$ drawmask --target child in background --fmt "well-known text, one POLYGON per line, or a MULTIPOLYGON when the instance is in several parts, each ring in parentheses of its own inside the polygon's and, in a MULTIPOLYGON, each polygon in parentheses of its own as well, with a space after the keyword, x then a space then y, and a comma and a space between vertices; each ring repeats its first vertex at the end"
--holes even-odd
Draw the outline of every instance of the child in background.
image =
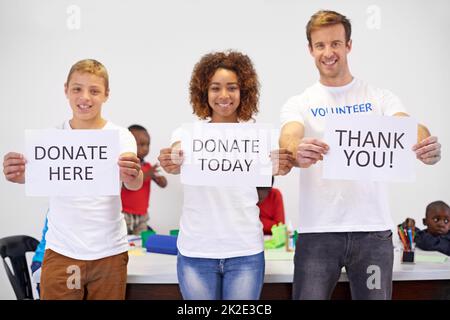
MULTIPOLYGON (((52 196, 49 201, 48 222, 48 230, 46 234, 46 248, 42 265, 40 288, 42 300, 71 299, 76 300, 89 299, 111 299, 120 300, 124 299, 127 279, 128 245, 125 221, 121 215, 120 196, 86 196, 82 197, 52 196)), ((129 131, 104 119, 101 114, 103 104, 107 101, 109 94, 109 78, 106 68, 98 61, 91 59, 77 61, 71 68, 64 86, 65 93, 72 111, 72 117, 57 128, 64 130, 80 130, 84 129, 115 130, 119 132, 119 143, 120 156, 118 160, 118 167, 121 182, 129 189, 137 190, 142 187, 143 176, 136 153, 136 141, 129 131)), ((25 184, 26 159, 22 153, 10 152, 4 156, 3 166, 6 179, 15 183, 25 184)))
POLYGON ((417 231, 415 239, 417 247, 423 250, 435 250, 450 256, 450 208, 444 201, 436 201, 429 204, 426 209, 426 216, 423 220, 423 224, 428 228, 424 230, 417 231))
POLYGON ((403 222, 402 226, 411 227, 417 231, 414 239, 417 247, 423 250, 432 251, 438 251, 450 256, 450 208, 444 201, 436 201, 429 204, 426 208, 426 216, 423 220, 423 223, 428 229, 421 230, 415 226, 415 221, 409 217, 403 222))
MULTIPOLYGON (((179 252, 177 259, 177 274, 181 292, 184 299, 198 299, 202 300, 219 299, 258 299, 263 285, 265 265, 263 235, 257 204, 258 198, 256 187, 221 187, 184 185, 184 200, 177 245, 179 252)), ((214 123, 236 123, 249 121, 258 111, 259 85, 256 73, 249 57, 239 52, 232 51, 207 54, 195 65, 190 82, 190 98, 194 113, 201 119, 214 123)), ((179 174, 184 155, 180 147, 181 138, 175 132, 172 138, 172 147, 161 150, 159 160, 163 169, 168 173, 179 174)), ((280 150, 278 160, 280 170, 290 170, 293 157, 289 152, 280 150)))
POLYGON ((272 177, 272 187, 268 188, 258 188, 258 192, 262 200, 258 201, 258 206, 260 210, 260 219, 263 224, 263 231, 265 235, 271 235, 272 233, 271 229, 273 225, 277 225, 279 223, 285 223, 285 216, 283 200, 280 190, 273 188, 274 181, 274 177, 272 177))
POLYGON ((47 232, 48 228, 48 220, 46 215, 45 222, 42 232, 42 236, 39 244, 36 249, 32 259, 32 263, 30 267, 31 269, 33 281, 36 285, 36 289, 39 297, 40 295, 40 279, 42 262, 43 260, 46 247, 46 241, 45 236, 47 232))
POLYGON ((151 187, 151 181, 153 180, 159 187, 164 188, 167 186, 167 182, 166 178, 158 173, 159 166, 158 164, 152 165, 143 159, 148 155, 150 148, 150 136, 147 130, 141 126, 136 124, 128 127, 128 128, 135 138, 137 145, 137 155, 140 161, 141 167, 144 177, 143 187, 138 190, 130 190, 122 186, 121 196, 122 202, 122 211, 124 215, 127 226, 127 231, 130 236, 132 234, 139 235, 142 231, 153 230, 146 224, 149 219, 148 211, 151 187))

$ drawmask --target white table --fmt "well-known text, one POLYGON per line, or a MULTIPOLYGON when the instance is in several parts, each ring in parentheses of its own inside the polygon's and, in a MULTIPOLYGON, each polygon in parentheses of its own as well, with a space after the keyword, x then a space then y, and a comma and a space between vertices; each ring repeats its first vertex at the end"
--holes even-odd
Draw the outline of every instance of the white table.
MULTIPOLYGON (((172 255, 145 253, 141 256, 130 254, 128 268, 128 276, 127 297, 148 299, 165 297, 170 298, 180 298, 176 270, 176 256, 172 255)), ((450 299, 450 258, 444 263, 419 262, 412 264, 401 263, 400 258, 401 253, 397 248, 394 252, 394 266, 393 277, 394 285, 393 298, 428 298, 446 297, 450 299)), ((279 298, 289 298, 293 276, 293 262, 289 260, 266 260, 265 284, 263 289, 262 298, 272 299, 279 298)), ((337 288, 336 298, 344 298, 349 296, 348 287, 348 279, 344 269, 337 288)), ((417 249, 415 254, 426 255, 442 255, 436 252, 425 252, 417 249)))

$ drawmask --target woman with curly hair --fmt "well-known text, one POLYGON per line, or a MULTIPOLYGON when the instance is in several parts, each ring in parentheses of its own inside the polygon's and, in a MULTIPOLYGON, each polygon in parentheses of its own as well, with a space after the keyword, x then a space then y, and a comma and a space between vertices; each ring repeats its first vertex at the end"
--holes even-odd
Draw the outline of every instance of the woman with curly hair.
MULTIPOLYGON (((184 185, 184 202, 177 245, 179 253, 177 259, 177 274, 181 292, 184 299, 259 299, 263 284, 265 267, 262 224, 259 219, 258 196, 256 187, 220 187, 184 185)), ((200 119, 214 123, 236 123, 248 121, 258 112, 259 84, 256 72, 249 57, 237 51, 208 53, 195 65, 190 83, 190 101, 195 115, 200 119)), ((174 138, 171 148, 162 149, 158 158, 164 170, 173 174, 179 174, 183 155, 180 145, 180 139, 174 138)), ((287 151, 281 151, 279 157, 280 167, 288 167, 292 161, 287 151)))

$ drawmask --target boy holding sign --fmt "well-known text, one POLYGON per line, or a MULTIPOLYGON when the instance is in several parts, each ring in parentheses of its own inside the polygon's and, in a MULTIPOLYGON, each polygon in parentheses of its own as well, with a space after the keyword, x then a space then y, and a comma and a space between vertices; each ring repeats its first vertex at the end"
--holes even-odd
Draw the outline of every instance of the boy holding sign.
MULTIPOLYGON (((282 129, 280 137, 280 147, 285 148, 296 154, 297 160, 296 166, 301 167, 300 192, 300 232, 296 248, 293 293, 293 299, 329 299, 339 278, 342 267, 346 268, 353 299, 390 299, 392 288, 393 248, 391 231, 394 227, 388 208, 387 191, 382 183, 371 181, 327 180, 322 178, 322 158, 329 150, 328 144, 322 140, 325 127, 325 119, 340 119, 358 114, 393 116, 407 116, 405 109, 398 98, 389 91, 375 88, 352 76, 347 63, 347 56, 352 47, 350 21, 344 16, 334 11, 319 11, 311 17, 306 29, 309 49, 320 75, 320 81, 301 94, 288 100, 281 112, 282 129)), ((420 125, 418 132, 418 143, 413 146, 417 158, 425 164, 434 164, 440 160, 440 145, 435 137, 431 137, 427 129, 420 125)))
MULTIPOLYGON (((177 245, 179 252, 177 262, 177 271, 181 292, 184 299, 259 299, 264 277, 264 252, 262 226, 259 217, 257 188, 253 186, 223 187, 184 184, 184 202, 177 245)), ((248 56, 232 51, 207 54, 195 65, 190 84, 190 97, 194 112, 200 119, 209 119, 211 123, 238 123, 250 120, 258 112, 259 83, 252 63, 248 56)), ((159 160, 163 169, 168 173, 179 174, 183 156, 180 144, 181 139, 174 134, 172 148, 161 149, 159 160)), ((276 158, 281 171, 289 171, 293 160, 289 152, 280 149, 276 158)))
MULTIPOLYGON (((47 246, 44 257, 41 276, 41 299, 124 299, 127 275, 128 247, 126 225, 121 213, 120 196, 89 196, 83 197, 53 196, 49 198, 48 229, 46 236, 47 246)), ((129 189, 134 190, 141 188, 143 178, 139 160, 136 155, 136 143, 132 134, 127 129, 117 126, 101 117, 102 104, 107 101, 109 93, 108 76, 106 68, 99 61, 88 59, 77 62, 72 66, 65 84, 65 93, 72 110, 72 118, 64 123, 59 129, 66 130, 95 129, 102 130, 118 130, 120 141, 120 157, 118 161, 121 182, 129 189)), ((22 154, 12 152, 5 155, 3 164, 6 180, 17 183, 25 183, 26 160, 22 154)))

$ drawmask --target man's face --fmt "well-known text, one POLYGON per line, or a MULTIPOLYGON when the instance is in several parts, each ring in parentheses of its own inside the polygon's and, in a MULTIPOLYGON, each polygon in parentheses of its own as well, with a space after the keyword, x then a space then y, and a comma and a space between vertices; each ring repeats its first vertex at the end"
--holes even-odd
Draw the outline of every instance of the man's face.
POLYGON ((320 28, 311 32, 311 43, 309 46, 310 53, 314 58, 315 62, 320 74, 321 82, 326 85, 335 85, 343 81, 347 80, 347 77, 351 77, 348 67, 347 56, 351 49, 351 39, 347 44, 346 39, 344 26, 341 24, 337 24, 320 28))
POLYGON ((428 227, 428 232, 434 236, 443 235, 447 234, 450 230, 450 210, 441 209, 437 209, 427 213, 426 218, 423 219, 423 224, 428 227))

